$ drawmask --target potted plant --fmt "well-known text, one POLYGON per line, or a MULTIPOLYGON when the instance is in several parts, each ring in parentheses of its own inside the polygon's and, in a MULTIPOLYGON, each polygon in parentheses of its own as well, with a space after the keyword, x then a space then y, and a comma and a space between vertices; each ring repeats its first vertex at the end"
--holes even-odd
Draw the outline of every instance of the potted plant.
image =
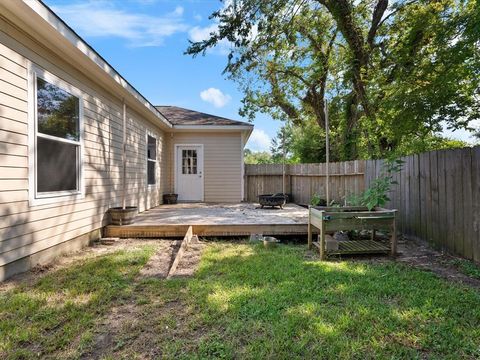
POLYGON ((114 225, 126 225, 134 223, 135 218, 138 213, 138 207, 134 206, 127 206, 123 207, 115 207, 108 209, 111 217, 111 223, 114 225))
POLYGON ((163 194, 163 203, 166 204, 177 204, 178 196, 178 194, 172 193, 166 193, 168 194, 163 194))

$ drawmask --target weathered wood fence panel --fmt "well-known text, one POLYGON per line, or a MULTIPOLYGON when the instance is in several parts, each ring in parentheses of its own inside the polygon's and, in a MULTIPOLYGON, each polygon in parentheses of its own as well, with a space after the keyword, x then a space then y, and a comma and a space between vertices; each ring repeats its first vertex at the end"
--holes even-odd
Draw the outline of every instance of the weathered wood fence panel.
MULTIPOLYGON (((401 172, 395 175, 395 180, 399 183, 393 187, 389 196, 391 200, 386 207, 398 209, 397 225, 400 231, 407 235, 423 239, 440 249, 480 262, 480 147, 444 150, 423 153, 402 158, 405 162, 401 172)), ((368 160, 365 164, 365 188, 381 173, 383 160, 368 160)))
MULTIPOLYGON (((400 232, 406 235, 423 239, 440 249, 480 262, 480 146, 471 148, 440 150, 403 157, 404 164, 402 170, 394 176, 398 184, 394 185, 389 196, 391 200, 386 207, 392 209, 398 209, 397 225, 400 232)), ((374 179, 380 176, 384 160, 359 160, 330 164, 330 198, 342 204, 346 196, 359 193, 369 186, 374 179)), ((315 193, 319 194, 321 198, 326 198, 326 164, 296 164, 285 166, 286 192, 292 194, 296 204, 308 204, 315 193)), ((283 164, 270 164, 266 165, 245 165, 245 196, 247 201, 256 202, 259 194, 276 193, 282 192, 282 184, 283 164)))
MULTIPOLYGON (((301 204, 309 204, 314 194, 318 194, 322 198, 326 198, 326 164, 289 164, 285 166, 285 191, 293 196, 294 202, 301 204)), ((329 167, 330 178, 329 187, 330 198, 338 202, 343 203, 346 196, 353 194, 357 194, 364 190, 364 180, 365 161, 363 160, 335 163, 331 163, 329 167)), ((283 186, 283 164, 258 164, 258 165, 245 165, 245 196, 247 201, 254 202, 258 201, 258 195, 272 193, 281 193, 283 186)))

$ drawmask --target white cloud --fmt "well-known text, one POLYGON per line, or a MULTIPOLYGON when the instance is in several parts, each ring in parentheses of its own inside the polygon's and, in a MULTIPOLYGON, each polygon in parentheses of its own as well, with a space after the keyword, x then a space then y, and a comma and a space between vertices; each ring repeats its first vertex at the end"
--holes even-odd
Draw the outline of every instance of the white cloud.
POLYGON ((182 6, 177 6, 172 12, 159 16, 153 16, 141 13, 133 13, 120 9, 110 2, 106 1, 87 1, 64 5, 53 6, 52 9, 70 25, 83 36, 90 37, 116 37, 126 39, 129 46, 137 47, 150 46, 158 46, 162 45, 165 38, 180 32, 187 32, 188 26, 182 18, 184 10, 182 6))
POLYGON ((178 16, 182 16, 184 12, 184 8, 181 6, 177 6, 174 11, 173 14, 178 16))
POLYGON ((189 30, 190 41, 191 40, 195 42, 199 42, 208 39, 211 33, 216 33, 218 29, 218 24, 213 23, 215 24, 208 25, 210 26, 202 27, 196 26, 189 30))
POLYGON ((220 108, 226 105, 231 100, 231 96, 227 94, 225 94, 220 90, 216 88, 209 88, 200 92, 200 96, 202 100, 210 103, 214 105, 215 107, 220 108))
POLYGON ((255 128, 252 133, 246 145, 246 147, 253 151, 265 151, 270 152, 271 139, 269 135, 263 130, 261 129, 255 128))
MULTIPOLYGON (((193 27, 189 31, 189 39, 194 42, 199 42, 207 39, 213 34, 218 33, 218 29, 219 25, 217 21, 211 24, 204 27, 198 26, 193 27)), ((215 47, 207 50, 207 52, 216 54, 224 56, 229 54, 231 50, 233 45, 226 39, 222 39, 217 43, 215 47)), ((232 12, 235 12, 235 4, 233 0, 224 0, 224 2, 221 11, 227 14, 232 14, 232 12)), ((256 24, 254 24, 250 32, 249 38, 254 39, 258 34, 258 28, 256 24)))
POLYGON ((132 2, 137 3, 141 5, 152 5, 156 3, 158 1, 156 0, 129 0, 132 2))
MULTIPOLYGON (((218 33, 218 23, 214 23, 205 27, 195 26, 189 30, 189 39, 194 42, 199 42, 208 39, 212 33, 218 33)), ((209 51, 221 55, 227 55, 230 50, 230 43, 225 39, 221 39, 214 48, 209 51)))
MULTIPOLYGON (((447 129, 446 123, 442 123, 443 129, 442 134, 447 137, 467 142, 472 144, 476 142, 477 140, 473 135, 473 133, 467 130, 462 129, 454 130, 447 129)), ((479 128, 480 130, 480 120, 474 120, 469 123, 469 126, 474 128, 475 129, 479 128)))

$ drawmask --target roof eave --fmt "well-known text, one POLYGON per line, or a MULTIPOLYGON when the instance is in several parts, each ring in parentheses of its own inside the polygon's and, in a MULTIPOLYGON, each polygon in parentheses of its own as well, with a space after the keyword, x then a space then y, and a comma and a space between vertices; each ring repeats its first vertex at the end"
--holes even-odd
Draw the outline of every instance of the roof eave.
POLYGON ((253 131, 253 125, 246 124, 244 125, 173 125, 173 129, 179 131, 187 131, 189 130, 202 131, 253 131))

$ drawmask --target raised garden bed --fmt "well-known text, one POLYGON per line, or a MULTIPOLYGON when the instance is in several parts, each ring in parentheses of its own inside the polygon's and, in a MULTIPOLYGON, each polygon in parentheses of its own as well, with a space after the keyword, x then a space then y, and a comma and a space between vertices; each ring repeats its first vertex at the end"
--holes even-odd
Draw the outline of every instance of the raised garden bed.
POLYGON ((330 255, 355 254, 389 253, 395 256, 397 247, 396 230, 396 214, 397 210, 391 210, 380 208, 376 208, 370 212, 366 207, 309 207, 308 235, 308 247, 316 246, 319 250, 320 258, 323 259, 330 255), (373 232, 370 240, 359 240, 337 241, 330 235, 338 231, 350 231, 353 230, 369 230, 373 232), (376 240, 375 236, 376 230, 382 230, 391 233, 390 244, 385 244, 384 242, 376 240), (314 227, 318 229, 319 233, 317 242, 312 241, 312 235, 314 227))

